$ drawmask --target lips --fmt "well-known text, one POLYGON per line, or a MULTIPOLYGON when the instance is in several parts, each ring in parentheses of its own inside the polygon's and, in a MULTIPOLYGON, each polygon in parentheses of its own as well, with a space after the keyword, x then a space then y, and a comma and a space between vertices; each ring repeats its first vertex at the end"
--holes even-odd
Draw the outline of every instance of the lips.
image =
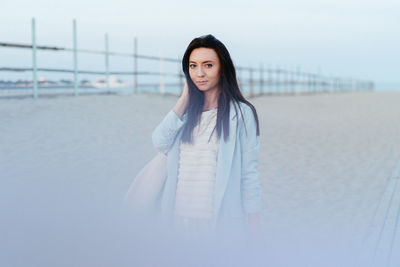
POLYGON ((199 81, 197 82, 199 85, 203 85, 207 83, 207 81, 199 81))

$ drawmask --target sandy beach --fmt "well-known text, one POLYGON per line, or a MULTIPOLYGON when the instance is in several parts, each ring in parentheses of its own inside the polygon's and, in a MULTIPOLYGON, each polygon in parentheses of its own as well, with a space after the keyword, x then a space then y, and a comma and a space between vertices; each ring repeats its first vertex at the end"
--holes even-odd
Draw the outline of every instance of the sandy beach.
MULTIPOLYGON (((27 262, 37 266, 87 266, 127 266, 136 258, 131 254, 138 248, 125 239, 126 235, 117 231, 111 219, 99 220, 105 210, 108 215, 117 210, 132 180, 143 165, 156 154, 151 141, 151 132, 175 104, 177 97, 148 94, 132 95, 99 95, 41 98, 37 99, 0 99, 0 209, 2 221, 1 249, 6 257, 0 257, 0 266, 26 266, 27 262), (98 235, 100 229, 111 229, 112 234, 98 235)), ((263 249, 269 251, 280 250, 283 256, 295 250, 301 255, 298 262, 305 262, 311 266, 365 266, 383 261, 392 266, 400 262, 400 228, 398 217, 400 187, 396 183, 400 158, 400 92, 380 91, 288 96, 263 96, 250 99, 258 111, 260 122, 260 178, 263 188, 263 202, 262 223, 263 238, 270 241, 263 249), (303 239, 321 240, 320 253, 313 253, 314 246, 303 239), (379 251, 373 260, 371 252, 371 248, 379 251)), ((276 262, 261 266, 284 266, 288 258, 276 256, 276 262)), ((143 267, 150 256, 137 255, 143 267)))

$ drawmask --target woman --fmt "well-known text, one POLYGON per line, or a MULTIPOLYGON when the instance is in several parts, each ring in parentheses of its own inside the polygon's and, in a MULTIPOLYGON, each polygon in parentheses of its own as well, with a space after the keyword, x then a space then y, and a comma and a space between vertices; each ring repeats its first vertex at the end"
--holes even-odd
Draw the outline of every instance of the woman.
POLYGON ((164 218, 176 225, 197 231, 219 230, 228 229, 231 225, 233 229, 247 225, 253 230, 258 227, 261 204, 261 189, 258 177, 259 125, 256 110, 242 95, 238 85, 234 66, 229 53, 225 46, 211 34, 192 39, 183 57, 182 66, 186 79, 185 89, 174 107, 154 130, 152 136, 154 147, 168 155, 167 163, 168 175, 161 197, 161 212, 164 218))

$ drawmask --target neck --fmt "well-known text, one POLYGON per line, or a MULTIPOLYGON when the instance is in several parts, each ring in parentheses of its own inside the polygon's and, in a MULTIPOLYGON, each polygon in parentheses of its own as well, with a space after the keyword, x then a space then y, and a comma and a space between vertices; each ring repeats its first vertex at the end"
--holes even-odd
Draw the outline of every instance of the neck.
POLYGON ((207 110, 212 109, 216 107, 218 107, 218 102, 219 98, 220 90, 211 90, 213 91, 208 91, 204 92, 204 101, 203 110, 207 110))

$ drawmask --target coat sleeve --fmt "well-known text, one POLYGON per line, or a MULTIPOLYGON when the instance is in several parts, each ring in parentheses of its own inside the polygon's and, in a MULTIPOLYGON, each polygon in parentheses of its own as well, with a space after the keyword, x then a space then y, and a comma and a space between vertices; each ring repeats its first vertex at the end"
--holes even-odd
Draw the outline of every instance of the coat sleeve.
POLYGON ((153 130, 152 135, 152 141, 155 148, 161 152, 165 153, 169 150, 173 143, 177 134, 182 127, 186 121, 187 114, 183 114, 182 119, 171 109, 158 126, 153 130))
POLYGON ((261 195, 262 191, 259 179, 258 167, 259 147, 259 138, 256 133, 256 121, 251 108, 245 105, 243 109, 243 114, 245 125, 243 125, 243 120, 240 124, 241 126, 239 129, 241 150, 242 174, 241 172, 242 194, 242 204, 246 213, 253 213, 260 212, 262 208, 262 202, 261 195))

